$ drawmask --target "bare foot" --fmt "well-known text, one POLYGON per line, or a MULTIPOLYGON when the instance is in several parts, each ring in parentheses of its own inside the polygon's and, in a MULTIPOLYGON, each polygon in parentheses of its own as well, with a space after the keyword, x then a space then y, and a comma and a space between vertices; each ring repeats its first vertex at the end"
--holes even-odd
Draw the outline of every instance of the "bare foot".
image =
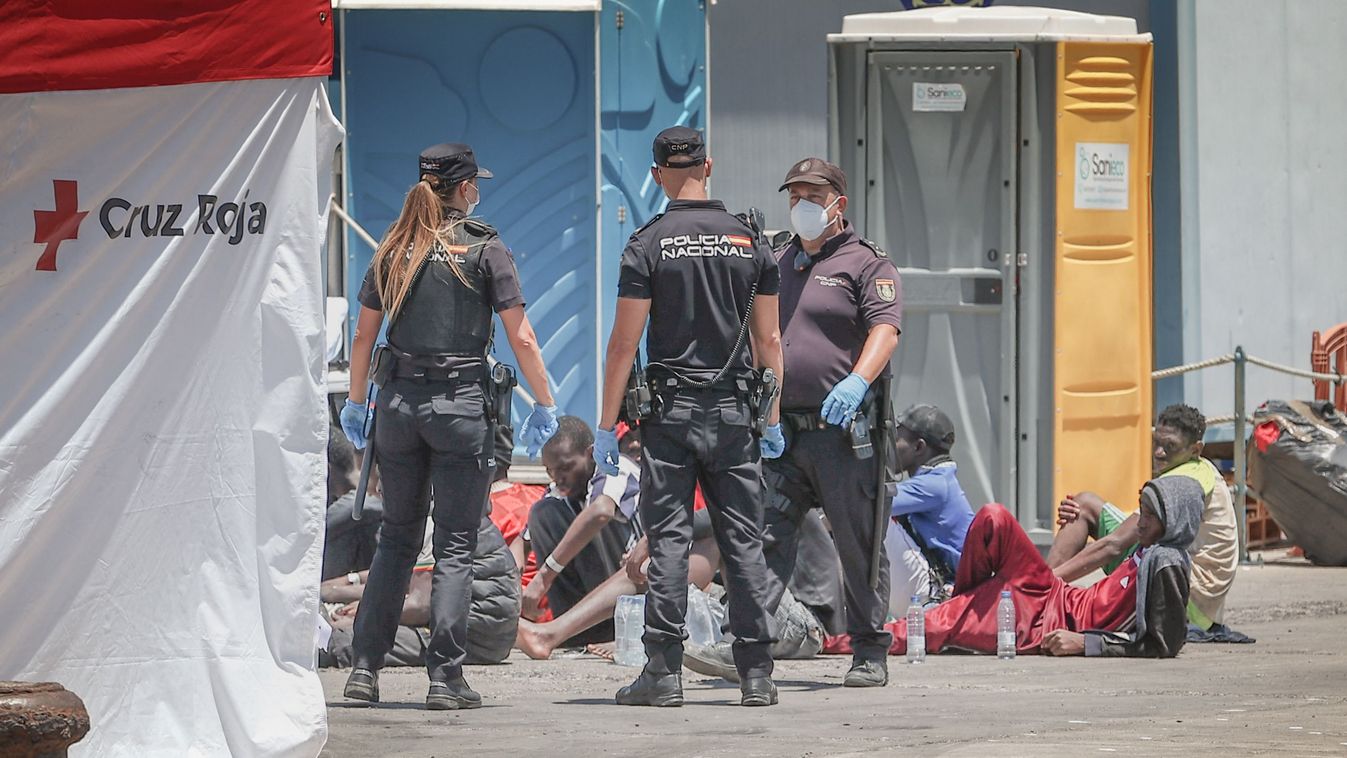
POLYGON ((609 661, 615 660, 615 642, 607 642, 603 643, 597 643, 586 645, 586 652, 592 654, 609 661))
POLYGON ((549 658, 555 646, 543 629, 543 625, 521 618, 519 622, 516 638, 515 646, 529 657, 536 660, 545 660, 549 658))

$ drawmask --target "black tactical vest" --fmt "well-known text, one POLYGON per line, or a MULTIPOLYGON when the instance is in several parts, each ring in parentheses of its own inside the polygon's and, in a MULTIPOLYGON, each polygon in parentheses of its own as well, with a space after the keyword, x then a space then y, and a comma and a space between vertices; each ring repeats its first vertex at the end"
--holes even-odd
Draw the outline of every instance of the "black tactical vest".
POLYGON ((418 271, 397 318, 389 325, 388 342, 398 350, 418 356, 457 356, 484 360, 492 339, 492 311, 488 297, 488 284, 481 266, 483 245, 496 236, 495 230, 484 224, 470 220, 462 223, 454 235, 454 244, 447 250, 438 245, 433 248, 418 271), (466 287, 455 275, 448 262, 452 254, 471 287, 466 287))

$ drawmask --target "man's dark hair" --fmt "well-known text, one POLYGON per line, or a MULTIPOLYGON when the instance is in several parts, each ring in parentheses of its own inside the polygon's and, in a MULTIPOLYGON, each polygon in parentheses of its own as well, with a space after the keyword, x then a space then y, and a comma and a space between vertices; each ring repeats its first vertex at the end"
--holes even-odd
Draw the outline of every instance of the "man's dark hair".
POLYGON ((558 429, 554 436, 544 445, 544 452, 551 450, 563 450, 569 452, 582 452, 594 443, 594 436, 592 431, 585 421, 578 417, 569 415, 558 418, 558 429))
POLYGON ((327 448, 327 457, 329 467, 335 470, 339 476, 350 476, 355 468, 355 449, 345 434, 336 429, 330 427, 327 448))
POLYGON ((1180 431, 1187 444, 1194 444, 1202 440, 1205 434, 1206 424, 1204 416, 1196 409, 1190 406, 1182 404, 1176 404, 1167 407, 1160 412, 1156 422, 1156 426, 1164 426, 1180 431))

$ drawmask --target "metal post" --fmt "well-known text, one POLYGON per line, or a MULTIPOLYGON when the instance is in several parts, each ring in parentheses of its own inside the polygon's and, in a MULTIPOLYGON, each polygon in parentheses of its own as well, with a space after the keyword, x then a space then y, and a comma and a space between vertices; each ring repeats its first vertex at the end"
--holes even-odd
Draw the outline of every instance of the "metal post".
POLYGON ((1234 353, 1234 434, 1233 449, 1235 473, 1235 485, 1234 502, 1238 524, 1238 538, 1240 561, 1243 565, 1251 563, 1248 551, 1248 532, 1246 499, 1247 487, 1245 392, 1245 378, 1246 356, 1242 346, 1236 346, 1234 353))

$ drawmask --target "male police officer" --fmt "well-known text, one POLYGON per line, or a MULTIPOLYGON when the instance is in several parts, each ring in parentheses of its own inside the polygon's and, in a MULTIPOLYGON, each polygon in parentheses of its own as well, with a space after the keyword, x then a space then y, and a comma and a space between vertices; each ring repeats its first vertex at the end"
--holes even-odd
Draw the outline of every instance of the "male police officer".
POLYGON ((901 328, 901 284, 895 268, 881 249, 859 236, 844 216, 848 201, 845 175, 838 166, 815 157, 794 163, 779 190, 788 190, 794 236, 777 254, 781 278, 780 315, 786 371, 782 389, 782 420, 790 443, 786 455, 767 464, 767 480, 774 493, 767 512, 766 545, 768 565, 783 583, 789 582, 795 566, 799 525, 807 510, 820 504, 827 515, 843 566, 847 627, 855 653, 844 686, 885 686, 890 635, 883 628, 888 612, 888 561, 881 555, 878 587, 869 582, 876 518, 877 456, 858 457, 848 430, 854 420, 873 413, 876 393, 870 389, 877 378, 885 377, 901 328))
POLYGON ((782 373, 777 297, 780 275, 770 252, 746 223, 726 212, 722 202, 707 199, 706 183, 712 167, 699 132, 682 126, 663 130, 654 140, 652 176, 670 200, 666 211, 632 235, 622 256, 617 309, 606 360, 602 411, 593 452, 600 468, 617 473, 617 441, 613 431, 641 336, 649 319, 648 355, 650 383, 657 396, 653 413, 641 422, 643 450, 640 509, 650 548, 644 638, 648 661, 638 680, 616 693, 619 705, 677 706, 683 703, 681 676, 694 486, 701 482, 725 567, 734 658, 741 681, 742 705, 764 706, 777 703, 769 648, 773 637, 765 602, 773 592, 762 551, 763 497, 759 456, 779 456, 785 446, 773 401, 762 440, 753 433, 748 397, 753 364, 782 373), (752 333, 752 365, 746 338, 752 333))

